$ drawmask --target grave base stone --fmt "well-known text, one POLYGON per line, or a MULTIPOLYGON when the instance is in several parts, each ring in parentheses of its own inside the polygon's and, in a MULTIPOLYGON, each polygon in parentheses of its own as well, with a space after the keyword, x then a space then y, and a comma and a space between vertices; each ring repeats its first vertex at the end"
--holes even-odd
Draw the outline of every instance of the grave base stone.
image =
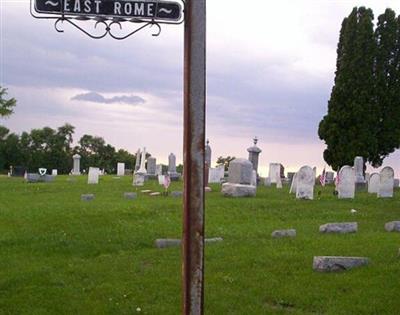
POLYGON ((338 233, 342 234, 349 233, 353 233, 357 232, 358 228, 358 226, 357 222, 346 222, 342 223, 329 223, 322 225, 321 225, 319 229, 320 233, 338 233))
POLYGON ((89 201, 94 200, 95 197, 94 194, 82 194, 81 196, 81 200, 84 201, 89 201))
POLYGON ((126 199, 130 199, 130 200, 138 198, 137 197, 137 193, 133 192, 125 192, 124 194, 124 198, 126 199))
POLYGON ((223 183, 221 192, 223 196, 236 197, 254 197, 256 194, 256 188, 255 186, 239 184, 227 183, 223 183))

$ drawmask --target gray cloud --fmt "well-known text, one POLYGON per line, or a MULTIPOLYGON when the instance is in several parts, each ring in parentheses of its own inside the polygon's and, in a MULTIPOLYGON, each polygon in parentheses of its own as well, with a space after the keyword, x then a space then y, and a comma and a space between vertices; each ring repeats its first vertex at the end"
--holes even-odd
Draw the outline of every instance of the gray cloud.
POLYGON ((96 102, 94 103, 115 104, 126 104, 133 105, 142 104, 146 102, 144 99, 138 96, 132 95, 127 96, 127 95, 116 96, 109 98, 107 98, 100 94, 96 92, 89 92, 87 93, 79 94, 72 97, 71 100, 85 101, 96 102))

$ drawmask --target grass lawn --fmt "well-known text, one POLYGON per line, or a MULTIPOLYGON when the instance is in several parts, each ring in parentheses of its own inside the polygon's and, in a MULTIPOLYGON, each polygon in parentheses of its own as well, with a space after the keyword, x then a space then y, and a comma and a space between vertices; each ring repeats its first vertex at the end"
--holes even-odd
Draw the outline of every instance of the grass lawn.
MULTIPOLYGON (((137 200, 127 200, 122 197, 124 192, 135 191, 128 176, 116 181, 110 176, 101 177, 99 185, 86 185, 86 177, 78 177, 77 182, 68 182, 66 176, 59 176, 54 183, 27 184, 21 179, 0 177, 0 314, 179 314, 181 301, 180 248, 155 249, 153 243, 156 238, 181 238, 181 225, 182 199, 169 197, 150 197, 140 193, 141 189, 162 190, 156 181, 151 181, 139 190, 137 200), (96 199, 87 203, 80 200, 80 194, 95 193, 96 199)), ((355 200, 338 200, 332 194, 333 186, 323 190, 320 200, 308 201, 295 200, 286 187, 282 189, 259 187, 256 198, 233 199, 221 197, 219 185, 212 185, 213 191, 206 196, 206 237, 223 237, 224 242, 207 244, 205 267, 205 314, 400 314, 400 259, 397 254, 400 244, 400 233, 389 233, 384 230, 384 222, 400 220, 400 191, 396 191, 394 199, 382 200, 366 193, 359 193, 355 200), (342 273, 323 274, 312 271, 312 259, 316 255, 368 256, 371 262, 368 266, 342 273), (320 224, 343 221, 358 221, 359 233, 344 235, 320 235, 318 229, 320 224), (297 228, 297 237, 293 239, 271 239, 273 229, 297 228), (359 210, 356 214, 349 213, 352 208, 359 210)), ((182 183, 173 183, 170 190, 182 190, 182 183)))

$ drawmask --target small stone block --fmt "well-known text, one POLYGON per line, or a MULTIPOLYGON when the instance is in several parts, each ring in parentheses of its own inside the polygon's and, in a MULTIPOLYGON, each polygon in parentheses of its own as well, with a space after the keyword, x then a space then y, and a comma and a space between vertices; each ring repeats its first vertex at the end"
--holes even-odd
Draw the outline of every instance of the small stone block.
POLYGON ((205 187, 205 192, 212 192, 212 191, 211 187, 205 187))
POLYGON ((296 230, 294 229, 288 229, 286 230, 276 230, 272 232, 271 236, 274 238, 291 237, 296 237, 296 230))
POLYGON ((400 232, 400 221, 392 221, 385 224, 385 230, 389 232, 400 232))
POLYGON ((94 199, 95 198, 94 194, 82 194, 81 196, 81 200, 84 201, 90 201, 94 199))
POLYGON ((221 192, 223 196, 236 197, 254 197, 256 194, 256 187, 254 186, 241 184, 225 183, 222 186, 222 188, 221 192))
POLYGON ((313 262, 313 270, 321 272, 336 272, 348 270, 357 267, 369 264, 369 259, 365 257, 353 257, 331 256, 315 256, 313 262))
POLYGON ((141 190, 142 193, 150 193, 153 191, 149 190, 141 190))
POLYGON ((320 233, 338 233, 342 234, 349 233, 353 233, 357 232, 358 228, 358 226, 357 222, 345 222, 343 223, 328 223, 320 226, 319 229, 320 233))
POLYGON ((183 196, 183 192, 181 191, 172 191, 171 194, 172 197, 177 197, 175 198, 181 197, 183 196))
POLYGON ((133 192, 125 192, 124 194, 124 198, 129 199, 136 199, 137 197, 137 193, 133 192))
POLYGON ((159 196, 162 194, 159 192, 152 192, 154 193, 150 193, 149 196, 159 196))

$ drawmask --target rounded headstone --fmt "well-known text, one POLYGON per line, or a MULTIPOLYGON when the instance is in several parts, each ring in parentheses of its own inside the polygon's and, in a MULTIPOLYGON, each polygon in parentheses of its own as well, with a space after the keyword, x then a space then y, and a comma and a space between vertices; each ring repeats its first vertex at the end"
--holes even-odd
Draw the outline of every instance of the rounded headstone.
POLYGON ((230 162, 228 173, 229 173, 228 178, 228 182, 231 183, 237 184, 250 185, 252 180, 253 168, 252 163, 246 159, 238 158, 230 162))

